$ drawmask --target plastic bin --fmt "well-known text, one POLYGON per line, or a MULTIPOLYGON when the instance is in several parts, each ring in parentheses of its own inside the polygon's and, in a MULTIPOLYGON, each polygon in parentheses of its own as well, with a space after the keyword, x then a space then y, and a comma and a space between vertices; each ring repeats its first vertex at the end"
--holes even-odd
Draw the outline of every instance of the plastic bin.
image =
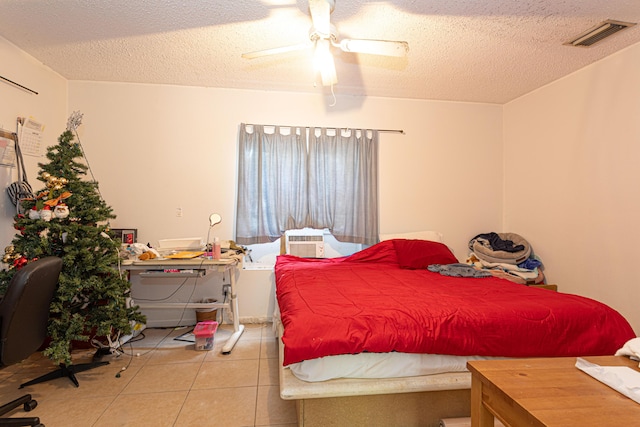
POLYGON ((218 321, 205 321, 203 322, 198 322, 195 327, 193 332, 195 337, 195 350, 212 350, 214 345, 214 335, 217 329, 218 325, 218 321))

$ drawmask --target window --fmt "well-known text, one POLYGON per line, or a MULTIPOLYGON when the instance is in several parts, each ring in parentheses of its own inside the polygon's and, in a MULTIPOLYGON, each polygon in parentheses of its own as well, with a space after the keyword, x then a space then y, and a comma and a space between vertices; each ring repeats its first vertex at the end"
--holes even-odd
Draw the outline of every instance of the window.
POLYGON ((238 187, 236 219, 236 242, 243 244, 267 243, 276 241, 286 230, 310 227, 316 229, 327 229, 341 242, 372 244, 378 240, 378 132, 373 130, 310 128, 251 125, 241 124, 239 136, 238 187))

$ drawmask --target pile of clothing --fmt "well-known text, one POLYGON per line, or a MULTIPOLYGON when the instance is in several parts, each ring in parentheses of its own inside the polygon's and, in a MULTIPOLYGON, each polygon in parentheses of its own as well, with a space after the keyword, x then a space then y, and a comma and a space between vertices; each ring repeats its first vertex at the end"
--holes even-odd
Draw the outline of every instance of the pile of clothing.
POLYGON ((466 263, 480 270, 485 271, 494 276, 504 278, 520 284, 538 284, 544 282, 543 266, 541 260, 535 255, 529 242, 520 235, 513 233, 502 233, 490 232, 477 235, 469 242, 470 253, 466 263))

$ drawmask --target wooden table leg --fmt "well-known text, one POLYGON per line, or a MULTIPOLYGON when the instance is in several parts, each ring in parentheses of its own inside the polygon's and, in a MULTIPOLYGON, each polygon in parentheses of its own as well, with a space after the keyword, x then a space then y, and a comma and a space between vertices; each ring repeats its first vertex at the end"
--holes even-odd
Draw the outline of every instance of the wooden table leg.
POLYGON ((483 402, 483 383, 477 374, 472 374, 471 395, 471 427, 494 427, 494 416, 485 406, 483 402))

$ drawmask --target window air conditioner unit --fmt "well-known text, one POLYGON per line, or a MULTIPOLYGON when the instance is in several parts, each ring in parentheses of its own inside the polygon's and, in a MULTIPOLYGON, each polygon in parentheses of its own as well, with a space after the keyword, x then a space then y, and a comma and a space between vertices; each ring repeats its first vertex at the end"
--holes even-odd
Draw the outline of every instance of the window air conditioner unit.
POLYGON ((324 239, 323 234, 293 233, 286 233, 286 253, 295 256, 309 258, 324 258, 324 239))

